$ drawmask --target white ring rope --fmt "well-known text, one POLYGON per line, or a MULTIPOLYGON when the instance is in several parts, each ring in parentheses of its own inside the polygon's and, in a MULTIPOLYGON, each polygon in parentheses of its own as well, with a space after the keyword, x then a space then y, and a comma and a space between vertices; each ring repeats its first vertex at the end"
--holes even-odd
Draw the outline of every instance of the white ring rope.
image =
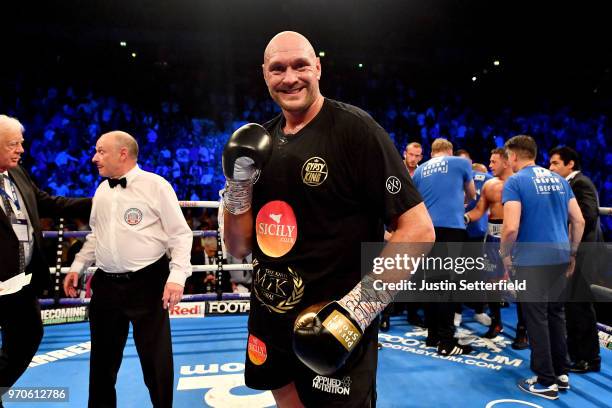
MULTIPOLYGON (((221 265, 192 265, 192 272, 214 272, 220 270, 230 271, 253 270, 252 264, 225 264, 221 265)), ((47 238, 70 237, 83 237, 90 233, 90 231, 43 231, 43 237, 47 238)), ((179 201, 181 208, 220 208, 220 202, 216 201, 179 201)), ((193 230, 194 237, 209 236, 216 236, 217 231, 213 230, 201 230, 203 231, 193 230)), ((599 211, 600 215, 612 215, 612 207, 599 207, 599 211)), ((70 270, 67 266, 60 269, 62 273, 66 273, 70 270)), ((90 267, 87 272, 95 272, 96 267, 90 267)), ((49 268, 50 272, 54 272, 57 268, 49 268)), ((220 226, 222 229, 222 222, 220 226)))
MULTIPOLYGON (((223 264, 220 269, 227 271, 236 271, 253 270, 253 265, 251 264, 223 264)), ((216 272, 219 268, 219 266, 215 264, 216 265, 192 265, 192 272, 216 272)), ((95 267, 89 267, 87 270, 88 273, 93 273, 99 268, 95 267)), ((66 273, 70 271, 70 267, 62 267, 61 270, 62 273, 66 273)), ((55 272, 55 268, 49 268, 50 272, 55 272)))
POLYGON ((217 201, 179 201, 179 205, 184 208, 188 207, 189 208, 219 208, 219 202, 217 201))
MULTIPOLYGON (((84 238, 92 232, 88 230, 84 231, 59 231, 55 230, 53 231, 42 231, 43 238, 56 238, 60 237, 69 238, 84 238)), ((193 230, 193 237, 206 237, 210 236, 217 237, 217 231, 215 230, 193 230)))

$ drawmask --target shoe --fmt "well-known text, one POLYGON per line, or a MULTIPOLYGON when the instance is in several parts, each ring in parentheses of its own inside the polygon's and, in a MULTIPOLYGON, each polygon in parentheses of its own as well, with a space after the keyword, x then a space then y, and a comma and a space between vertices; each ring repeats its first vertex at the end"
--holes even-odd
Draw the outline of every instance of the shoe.
POLYGON ((569 371, 573 373, 581 374, 591 372, 599 372, 601 368, 601 364, 600 360, 598 361, 591 361, 579 360, 571 365, 569 371))
POLYGON ((560 392, 561 391, 565 391, 570 389, 569 379, 569 375, 561 375, 557 377, 557 381, 556 384, 560 392))
POLYGON ((440 341, 436 338, 431 338, 427 337, 425 343, 427 347, 437 347, 439 342, 440 341))
POLYGON ((454 316, 454 326, 459 327, 462 321, 462 314, 458 313, 455 313, 454 316))
POLYGON ((489 329, 482 337, 489 339, 493 339, 497 337, 499 334, 503 332, 503 326, 500 324, 490 324, 489 329))
POLYGON ((485 313, 478 313, 474 315, 476 321, 482 325, 485 326, 490 326, 492 322, 491 318, 485 313))
POLYGON ((470 345, 461 345, 457 342, 453 342, 445 344, 440 342, 437 349, 437 353, 444 356, 456 355, 467 354, 472 353, 473 349, 470 345))
POLYGON ((523 350, 528 348, 529 347, 526 328, 522 327, 517 327, 516 336, 512 344, 511 345, 512 348, 516 350, 523 350))
POLYGON ((388 316, 381 318, 380 327, 380 331, 385 332, 389 331, 390 327, 390 319, 388 316))
POLYGON ((521 380, 517 385, 521 390, 534 395, 551 400, 555 400, 559 398, 558 393, 558 388, 557 384, 553 384, 549 386, 540 385, 537 381, 537 377, 534 377, 521 380))

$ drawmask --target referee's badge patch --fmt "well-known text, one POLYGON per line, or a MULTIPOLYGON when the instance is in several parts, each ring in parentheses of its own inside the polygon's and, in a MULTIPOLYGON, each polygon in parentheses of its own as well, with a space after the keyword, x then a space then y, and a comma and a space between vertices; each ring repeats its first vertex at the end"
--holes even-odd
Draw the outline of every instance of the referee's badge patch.
POLYGON ((248 342, 248 355, 249 359, 253 364, 257 365, 261 365, 266 361, 267 357, 267 351, 266 344, 262 341, 253 335, 249 333, 248 342))
POLYGON ((125 212, 124 217, 124 219, 127 224, 133 226, 138 224, 142 221, 143 215, 142 211, 137 208, 130 208, 125 212))

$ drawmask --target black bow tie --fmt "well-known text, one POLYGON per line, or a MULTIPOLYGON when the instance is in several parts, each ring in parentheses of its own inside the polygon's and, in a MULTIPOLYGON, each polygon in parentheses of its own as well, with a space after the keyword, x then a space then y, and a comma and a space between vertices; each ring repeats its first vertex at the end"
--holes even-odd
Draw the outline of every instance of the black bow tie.
POLYGON ((117 185, 121 185, 122 188, 126 188, 127 182, 126 178, 124 176, 123 178, 117 179, 109 178, 108 181, 111 188, 115 188, 117 185))

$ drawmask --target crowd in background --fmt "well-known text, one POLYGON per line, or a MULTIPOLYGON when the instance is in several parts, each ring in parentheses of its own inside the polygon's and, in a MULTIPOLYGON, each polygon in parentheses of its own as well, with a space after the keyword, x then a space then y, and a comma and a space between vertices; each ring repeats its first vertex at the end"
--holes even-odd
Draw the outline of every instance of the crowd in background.
MULTIPOLYGON (((193 116, 177 101, 160 102, 158 108, 146 108, 114 96, 70 87, 38 87, 27 96, 0 99, 0 111, 17 118, 25 125, 26 149, 24 164, 40 187, 56 195, 92 196, 101 179, 91 161, 96 140, 102 133, 117 129, 124 130, 136 137, 140 145, 139 164, 144 169, 161 175, 172 184, 180 200, 217 200, 224 181, 221 165, 221 151, 230 134, 246 122, 264 122, 278 113, 276 106, 267 95, 247 94, 232 101, 219 95, 209 98, 215 101, 215 114, 193 116)), ((419 93, 399 80, 368 80, 360 93, 352 94, 350 89, 336 88, 327 96, 352 103, 369 112, 388 132, 401 153, 408 142, 422 143, 426 160, 430 144, 436 137, 448 138, 457 149, 467 149, 475 161, 487 164, 490 150, 502 146, 509 137, 518 134, 531 134, 539 144, 538 164, 548 166, 548 149, 560 145, 567 145, 576 149, 581 156, 584 171, 598 187, 601 206, 612 206, 612 133, 608 116, 600 113, 585 114, 576 112, 568 107, 542 109, 530 111, 509 109, 480 110, 456 94, 446 92, 435 97, 419 98, 419 93)), ((186 210, 186 217, 194 229, 217 229, 216 215, 200 210, 186 210)), ((612 217, 601 217, 607 242, 612 239, 612 217)), ((202 251, 202 245, 195 244, 194 251, 202 251)))

